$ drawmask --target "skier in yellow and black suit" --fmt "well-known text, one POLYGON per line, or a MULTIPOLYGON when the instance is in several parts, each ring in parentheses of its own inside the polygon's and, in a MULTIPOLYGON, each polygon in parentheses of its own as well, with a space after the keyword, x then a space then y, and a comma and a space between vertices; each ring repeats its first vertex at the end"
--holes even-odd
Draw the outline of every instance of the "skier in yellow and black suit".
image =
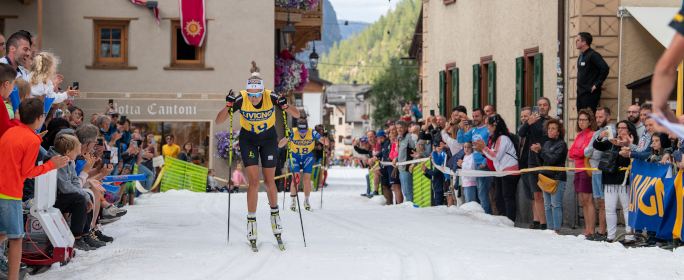
POLYGON ((246 91, 241 91, 238 97, 229 94, 226 98, 227 106, 217 115, 216 124, 220 125, 229 119, 231 107, 235 111, 240 111, 240 121, 241 129, 239 137, 242 158, 249 180, 249 186, 247 194, 248 213, 247 218, 247 238, 254 245, 257 237, 256 213, 259 184, 259 159, 261 159, 263 177, 271 210, 271 222, 274 234, 278 237, 282 231, 277 202, 277 190, 274 179, 277 156, 277 133, 274 126, 276 118, 275 105, 280 106, 284 111, 297 118, 299 117, 299 111, 294 107, 288 105, 285 97, 280 97, 268 90, 264 90, 263 80, 259 77, 259 69, 253 61, 253 66, 251 70, 253 76, 247 81, 246 91))

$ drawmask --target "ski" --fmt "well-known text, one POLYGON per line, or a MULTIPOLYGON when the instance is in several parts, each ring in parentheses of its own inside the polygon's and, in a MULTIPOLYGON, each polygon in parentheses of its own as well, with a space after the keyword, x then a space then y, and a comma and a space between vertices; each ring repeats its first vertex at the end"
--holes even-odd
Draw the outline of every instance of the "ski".
POLYGON ((256 240, 250 240, 249 243, 250 241, 249 245, 250 245, 252 250, 254 251, 252 252, 258 252, 258 246, 257 248, 256 240))
POLYGON ((274 234, 277 240, 279 248, 282 251, 286 250, 285 249, 284 245, 282 241, 281 236, 280 234, 274 234))

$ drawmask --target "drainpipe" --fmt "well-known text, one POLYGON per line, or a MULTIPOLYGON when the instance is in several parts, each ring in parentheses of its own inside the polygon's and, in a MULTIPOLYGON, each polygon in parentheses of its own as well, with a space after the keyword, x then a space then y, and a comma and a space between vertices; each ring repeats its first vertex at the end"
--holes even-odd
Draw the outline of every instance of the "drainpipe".
POLYGON ((623 20, 625 17, 629 19, 630 15, 628 11, 626 10, 624 6, 620 6, 618 9, 617 15, 620 19, 620 37, 619 48, 618 81, 618 112, 617 119, 619 122, 620 118, 621 106, 620 108, 621 100, 621 87, 622 89, 621 80, 621 69, 622 51, 621 53, 622 48, 622 44, 623 20))

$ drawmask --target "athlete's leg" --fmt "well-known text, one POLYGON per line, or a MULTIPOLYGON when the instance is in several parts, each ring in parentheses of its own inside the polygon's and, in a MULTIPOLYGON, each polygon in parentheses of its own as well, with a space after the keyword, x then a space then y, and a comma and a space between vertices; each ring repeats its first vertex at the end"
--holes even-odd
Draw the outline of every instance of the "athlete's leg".
MULTIPOLYGON (((269 200, 269 204, 272 208, 278 206, 277 195, 278 194, 274 179, 275 175, 275 167, 267 168, 263 166, 262 171, 265 187, 266 185, 267 195, 269 200)), ((250 188, 251 191, 251 185, 250 188)), ((256 211, 256 206, 255 209, 256 211)))
POLYGON ((303 176, 304 192, 306 197, 310 197, 308 196, 310 195, 312 186, 311 181, 311 173, 304 173, 303 176))
MULTIPOLYGON (((248 175, 249 185, 247 195, 248 212, 252 213, 256 212, 257 206, 259 183, 259 165, 246 166, 245 169, 248 175)), ((273 174, 276 172, 273 168, 273 174)))

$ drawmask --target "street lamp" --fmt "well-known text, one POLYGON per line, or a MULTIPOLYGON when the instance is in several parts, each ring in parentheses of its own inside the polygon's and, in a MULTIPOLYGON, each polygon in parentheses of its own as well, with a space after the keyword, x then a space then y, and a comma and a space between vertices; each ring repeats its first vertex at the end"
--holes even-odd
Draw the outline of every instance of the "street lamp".
POLYGON ((319 56, 316 52, 315 46, 315 42, 314 40, 313 47, 313 51, 310 55, 309 60, 310 58, 310 66, 312 70, 317 70, 317 68, 319 56))
POLYGON ((284 39, 284 41, 287 49, 290 50, 291 48, 294 44, 294 37, 296 32, 296 28, 291 24, 289 8, 288 9, 288 17, 286 27, 285 25, 281 31, 284 39))

